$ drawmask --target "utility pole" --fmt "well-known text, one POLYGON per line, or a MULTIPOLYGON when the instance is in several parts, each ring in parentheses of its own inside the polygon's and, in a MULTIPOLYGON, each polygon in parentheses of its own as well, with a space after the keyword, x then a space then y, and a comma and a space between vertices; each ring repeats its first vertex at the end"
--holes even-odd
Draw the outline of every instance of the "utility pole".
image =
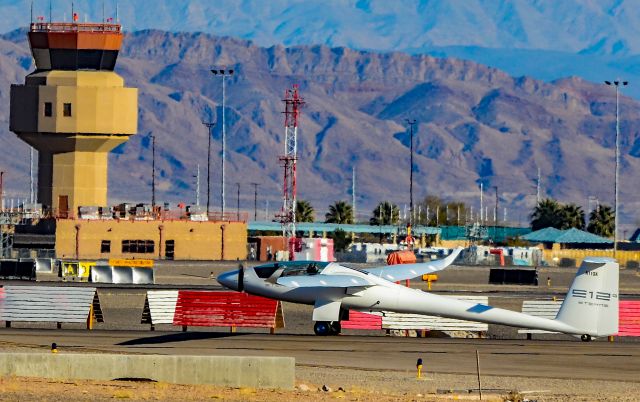
POLYGON ((4 210, 4 203, 3 184, 3 177, 5 172, 4 171, 0 171, 0 209, 4 210))
POLYGON ((614 191, 614 207, 615 211, 614 220, 614 247, 613 254, 614 260, 617 256, 617 243, 618 235, 619 213, 619 165, 620 161, 619 142, 620 127, 619 126, 619 87, 628 85, 628 81, 621 81, 617 80, 612 82, 606 80, 604 84, 611 86, 611 85, 615 86, 616 102, 616 123, 615 146, 615 168, 614 191))
POLYGON ((538 166, 537 173, 536 200, 537 203, 536 206, 540 204, 541 198, 540 200, 541 194, 540 195, 541 185, 541 171, 539 167, 538 166))
POLYGON ((254 183, 250 183, 254 186, 254 221, 257 221, 257 195, 259 183, 254 183))
POLYGON ((355 164, 352 168, 352 205, 353 223, 357 223, 356 214, 356 171, 355 164))
POLYGON ((34 148, 30 146, 30 164, 29 168, 30 176, 30 203, 33 204, 35 203, 34 179, 33 158, 34 160, 34 148))
POLYGON ((216 124, 212 122, 207 122, 203 121, 202 123, 206 128, 207 126, 208 134, 207 160, 207 204, 206 206, 207 216, 210 212, 210 189, 211 179, 210 181, 211 167, 211 128, 216 124))
POLYGON ((222 145, 221 168, 221 211, 223 215, 225 211, 225 170, 226 148, 226 133, 225 110, 225 103, 226 99, 225 88, 225 78, 234 75, 234 69, 213 69, 209 71, 211 71, 214 76, 220 76, 222 80, 222 145))
POLYGON ((201 165, 197 164, 197 170, 195 178, 196 178, 196 205, 199 206, 200 204, 200 166, 201 165))
POLYGON ((498 187, 494 185, 495 193, 495 199, 494 220, 494 242, 497 237, 498 215, 499 202, 498 191, 498 187))
POLYGON ((480 208, 479 213, 480 225, 484 224, 483 223, 483 184, 481 181, 480 186, 480 208))
POLYGON ((409 125, 410 129, 410 209, 410 217, 409 224, 412 225, 412 220, 411 216, 413 212, 413 137, 414 127, 417 123, 415 119, 412 120, 406 119, 405 122, 409 125))
POLYGON ((240 221, 240 183, 238 182, 236 183, 237 187, 237 220, 240 221))

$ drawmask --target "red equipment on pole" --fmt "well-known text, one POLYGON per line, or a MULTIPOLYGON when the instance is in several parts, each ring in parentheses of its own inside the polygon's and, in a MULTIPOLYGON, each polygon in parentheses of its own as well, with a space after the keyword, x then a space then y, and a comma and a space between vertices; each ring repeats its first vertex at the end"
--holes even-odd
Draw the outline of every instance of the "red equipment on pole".
POLYGON ((295 252, 299 247, 299 243, 296 238, 296 172, 297 150, 297 136, 298 120, 300 113, 300 108, 304 103, 303 99, 299 96, 298 85, 293 85, 292 89, 286 91, 283 101, 285 104, 285 154, 278 158, 284 168, 283 195, 283 206, 282 210, 278 215, 282 224, 283 234, 288 240, 289 259, 293 261, 295 252))

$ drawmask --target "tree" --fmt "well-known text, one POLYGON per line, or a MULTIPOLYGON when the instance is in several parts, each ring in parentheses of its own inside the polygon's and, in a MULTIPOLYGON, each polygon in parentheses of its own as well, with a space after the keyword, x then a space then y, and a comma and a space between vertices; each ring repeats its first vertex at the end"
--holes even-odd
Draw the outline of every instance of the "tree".
POLYGON ((338 201, 329 206, 329 212, 325 216, 325 223, 349 224, 354 224, 353 214, 353 210, 352 206, 344 201, 338 201))
POLYGON ((341 252, 346 251, 348 247, 351 243, 351 238, 345 231, 340 229, 336 229, 335 231, 329 234, 329 237, 333 239, 334 243, 334 251, 341 252))
POLYGON ((564 216, 563 209, 557 201, 549 198, 546 198, 538 203, 531 216, 531 222, 532 230, 534 231, 549 227, 553 227, 558 229, 562 229, 564 222, 564 216))
POLYGON ((398 206, 387 201, 382 201, 373 211, 370 220, 370 225, 383 225, 398 224, 399 220, 399 210, 398 206))
POLYGON ((314 209, 311 204, 307 201, 303 200, 296 200, 296 222, 315 222, 315 213, 314 209))
POLYGON ((562 205, 562 209, 564 221, 561 229, 565 229, 576 228, 584 231, 585 223, 585 214, 581 207, 575 204, 568 204, 563 206, 562 205))
POLYGON ((613 236, 615 223, 615 216, 612 207, 605 205, 601 205, 590 213, 589 222, 587 227, 587 231, 603 237, 609 237, 613 236))

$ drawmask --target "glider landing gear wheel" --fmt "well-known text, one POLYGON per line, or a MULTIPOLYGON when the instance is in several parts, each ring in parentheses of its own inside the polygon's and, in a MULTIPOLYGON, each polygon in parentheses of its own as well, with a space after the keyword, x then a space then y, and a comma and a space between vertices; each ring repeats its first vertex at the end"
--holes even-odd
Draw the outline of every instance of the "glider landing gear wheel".
POLYGON ((319 321, 314 324, 314 333, 319 336, 326 336, 331 334, 332 330, 331 326, 329 322, 319 321))
POLYGON ((592 340, 592 337, 591 336, 587 334, 583 334, 581 337, 581 340, 584 342, 588 342, 592 340))
POLYGON ((334 321, 330 323, 331 331, 331 335, 339 335, 341 332, 341 325, 340 321, 334 321))

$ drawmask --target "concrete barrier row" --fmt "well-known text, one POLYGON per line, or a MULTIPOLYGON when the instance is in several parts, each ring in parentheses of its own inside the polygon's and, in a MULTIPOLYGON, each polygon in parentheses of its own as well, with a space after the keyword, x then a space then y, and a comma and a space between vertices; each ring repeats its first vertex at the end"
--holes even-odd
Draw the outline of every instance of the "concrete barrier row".
POLYGON ((0 376, 15 376, 60 379, 64 380, 85 379, 103 381, 119 379, 146 379, 163 382, 181 384, 205 384, 230 387, 274 388, 293 389, 295 379, 295 359, 291 357, 183 356, 104 354, 67 354, 33 353, 0 353, 0 376))

